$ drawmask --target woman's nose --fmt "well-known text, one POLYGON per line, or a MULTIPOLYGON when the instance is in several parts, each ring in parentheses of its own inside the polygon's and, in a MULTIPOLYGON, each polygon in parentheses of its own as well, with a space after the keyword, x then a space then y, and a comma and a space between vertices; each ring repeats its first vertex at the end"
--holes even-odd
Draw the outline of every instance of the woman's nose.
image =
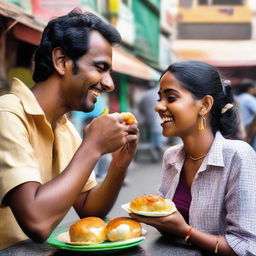
POLYGON ((166 106, 161 102, 158 102, 155 106, 155 111, 158 112, 165 111, 166 110, 166 106))

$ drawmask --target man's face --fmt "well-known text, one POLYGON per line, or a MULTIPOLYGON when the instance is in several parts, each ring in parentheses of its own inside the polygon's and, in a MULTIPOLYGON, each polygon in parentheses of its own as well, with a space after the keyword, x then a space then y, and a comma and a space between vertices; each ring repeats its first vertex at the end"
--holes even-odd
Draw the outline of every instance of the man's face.
POLYGON ((73 61, 69 60, 67 64, 67 74, 65 75, 63 95, 65 104, 65 108, 72 110, 76 110, 81 111, 88 112, 92 111, 99 95, 103 92, 108 91, 112 91, 114 87, 113 81, 110 75, 112 64, 112 45, 99 33, 95 31, 90 33, 89 45, 89 49, 87 53, 79 58, 76 63, 78 70, 74 75, 73 68, 73 61))

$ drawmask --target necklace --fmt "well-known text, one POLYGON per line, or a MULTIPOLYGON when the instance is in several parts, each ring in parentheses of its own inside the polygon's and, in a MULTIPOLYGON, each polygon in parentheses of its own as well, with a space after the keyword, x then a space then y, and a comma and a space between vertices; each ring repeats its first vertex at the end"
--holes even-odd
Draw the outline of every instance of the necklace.
POLYGON ((198 157, 193 157, 190 155, 187 156, 194 161, 200 160, 200 159, 204 158, 207 154, 207 153, 202 156, 198 157))

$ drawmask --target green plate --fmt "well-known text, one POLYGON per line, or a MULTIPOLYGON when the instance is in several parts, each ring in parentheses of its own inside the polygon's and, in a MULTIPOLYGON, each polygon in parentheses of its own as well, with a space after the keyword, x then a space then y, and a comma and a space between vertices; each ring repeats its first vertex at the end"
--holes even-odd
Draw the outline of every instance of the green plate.
POLYGON ((123 241, 112 242, 106 241, 100 244, 86 245, 75 245, 67 244, 58 240, 57 237, 60 233, 67 232, 68 229, 64 229, 53 233, 51 235, 47 240, 47 243, 56 248, 64 250, 79 251, 85 251, 94 252, 99 251, 118 250, 132 247, 137 245, 141 243, 145 240, 145 237, 141 237, 134 239, 123 241))

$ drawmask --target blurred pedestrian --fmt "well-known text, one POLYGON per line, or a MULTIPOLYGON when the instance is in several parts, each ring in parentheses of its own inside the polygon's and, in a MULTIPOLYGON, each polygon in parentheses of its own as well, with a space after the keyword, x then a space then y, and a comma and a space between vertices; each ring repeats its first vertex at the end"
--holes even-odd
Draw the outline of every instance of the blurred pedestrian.
POLYGON ((253 147, 256 152, 256 115, 253 120, 250 124, 247 129, 247 134, 245 140, 247 142, 253 147))
POLYGON ((31 90, 16 78, 9 93, 0 97, 0 200, 0 250, 29 237, 35 242, 44 242, 55 228, 65 216, 72 206, 81 218, 88 216, 104 217, 112 207, 116 199, 126 175, 128 167, 134 156, 138 137, 138 130, 136 125, 127 125, 119 113, 109 114, 95 119, 84 128, 84 136, 82 140, 73 125, 66 117, 66 113, 74 110, 88 112, 92 111, 98 96, 104 92, 111 92, 115 87, 110 74, 112 67, 112 48, 114 44, 121 42, 120 34, 112 25, 108 24, 92 13, 84 13, 76 8, 68 14, 51 20, 44 29, 39 47, 35 54, 33 79, 36 83, 31 90), (112 153, 112 158, 107 176, 103 183, 97 185, 93 169, 100 157, 107 153, 112 153))
POLYGON ((238 94, 237 98, 238 100, 242 118, 246 129, 252 121, 256 115, 256 85, 254 81, 252 80, 246 79, 242 81, 240 85, 238 85, 238 91, 237 89, 238 94))
POLYGON ((256 117, 256 83, 252 80, 248 79, 244 79, 238 86, 238 91, 237 89, 238 94, 237 99, 239 102, 239 107, 242 119, 242 121, 245 127, 246 135, 246 141, 255 148, 255 145, 256 135, 253 128, 254 124, 252 124, 253 121, 256 117))
POLYGON ((217 69, 207 63, 196 61, 185 61, 172 64, 163 74, 160 81, 160 98, 155 108, 162 120, 162 129, 165 136, 178 136, 183 140, 183 145, 176 145, 166 150, 163 161, 163 174, 159 192, 161 196, 172 199, 177 208, 176 212, 168 216, 152 218, 131 214, 132 217, 139 221, 153 226, 163 233, 180 237, 192 244, 217 255, 237 255, 241 256, 256 255, 256 173, 255 169, 256 163, 256 152, 246 142, 239 140, 231 140, 224 138, 236 132, 237 126, 237 113, 233 101, 231 86, 223 81, 217 69))
POLYGON ((166 138, 162 135, 161 120, 158 114, 155 112, 154 107, 157 102, 158 98, 159 100, 158 93, 158 87, 156 86, 146 91, 145 91, 142 96, 141 100, 139 104, 139 110, 142 118, 141 123, 140 125, 143 126, 145 131, 148 132, 149 141, 150 145, 150 153, 152 161, 155 162, 161 161, 162 156, 165 146, 166 138))

